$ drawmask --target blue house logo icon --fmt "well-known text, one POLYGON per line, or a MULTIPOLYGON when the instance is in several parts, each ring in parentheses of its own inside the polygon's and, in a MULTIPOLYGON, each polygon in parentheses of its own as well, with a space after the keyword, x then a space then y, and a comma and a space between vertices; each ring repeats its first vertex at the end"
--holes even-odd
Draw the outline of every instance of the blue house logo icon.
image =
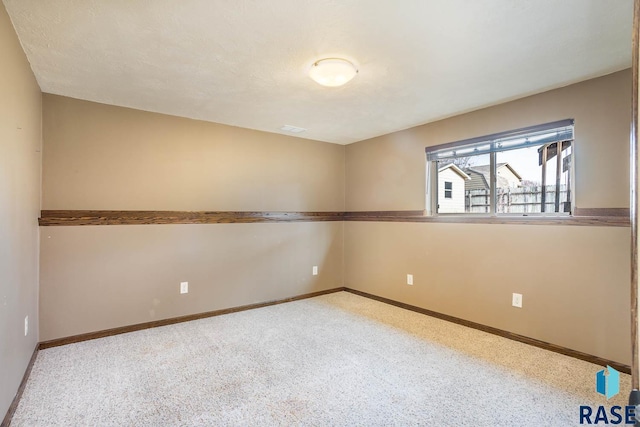
POLYGON ((619 385, 620 375, 618 371, 608 365, 606 368, 596 373, 596 391, 600 394, 606 396, 607 400, 619 393, 619 385))

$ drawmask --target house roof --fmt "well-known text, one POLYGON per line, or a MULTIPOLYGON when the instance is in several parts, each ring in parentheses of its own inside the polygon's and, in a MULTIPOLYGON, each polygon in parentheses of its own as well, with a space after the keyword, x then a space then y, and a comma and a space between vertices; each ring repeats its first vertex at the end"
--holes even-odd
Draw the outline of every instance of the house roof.
POLYGON ((379 1, 363 0, 339 1, 295 0, 253 1, 151 1, 3 0, 42 92, 63 96, 341 144, 352 143, 623 70, 631 66, 633 0, 521 0, 509 2, 502 0, 468 1, 430 0, 379 1), (360 72, 344 87, 324 88, 309 79, 308 71, 317 60, 339 56, 352 61, 360 72), (294 135, 280 129, 285 125, 308 129, 294 135), (522 64, 558 64, 562 66, 526 66, 522 64))
MULTIPOLYGON (((490 188, 489 181, 490 183, 490 165, 479 165, 463 169, 471 179, 465 183, 465 189, 486 189, 490 188)), ((497 171, 503 168, 508 168, 520 181, 522 178, 509 163, 499 163, 495 166, 497 171)), ((504 187, 509 185, 508 181, 505 178, 498 176, 497 181, 499 186, 504 187)))
POLYGON ((444 171, 445 170, 450 169, 459 175, 465 180, 470 180, 471 178, 470 176, 457 166, 455 164, 451 163, 449 164, 444 166, 438 169, 439 173, 444 171))
MULTIPOLYGON (((522 178, 519 174, 509 163, 505 162, 503 163, 498 163, 496 166, 496 170, 499 171, 500 169, 507 168, 520 180, 522 180, 522 178)), ((473 166, 471 169, 475 170, 483 174, 486 174, 487 178, 489 175, 489 171, 490 165, 482 165, 478 166, 473 166)))

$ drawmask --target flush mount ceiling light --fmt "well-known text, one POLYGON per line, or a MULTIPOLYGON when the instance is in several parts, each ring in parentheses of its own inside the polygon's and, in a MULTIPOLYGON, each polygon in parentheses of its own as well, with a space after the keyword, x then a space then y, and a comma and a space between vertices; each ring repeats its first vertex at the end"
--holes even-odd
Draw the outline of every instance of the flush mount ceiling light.
POLYGON ((329 58, 316 61, 312 66, 309 72, 310 77, 319 84, 328 87, 333 87, 342 86, 354 78, 358 71, 354 64, 347 60, 339 58, 329 58))

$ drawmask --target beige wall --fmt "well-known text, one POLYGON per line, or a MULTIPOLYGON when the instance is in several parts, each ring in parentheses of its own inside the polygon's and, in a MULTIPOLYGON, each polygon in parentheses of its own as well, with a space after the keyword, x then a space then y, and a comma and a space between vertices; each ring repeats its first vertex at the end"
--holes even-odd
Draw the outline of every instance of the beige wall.
POLYGON ((347 222, 345 226, 345 286, 476 322, 624 363, 630 363, 629 290, 629 250, 630 240, 628 228, 508 225, 347 222), (511 307, 512 292, 523 294, 523 309, 511 307), (414 274, 414 286, 406 286, 406 274, 414 274))
MULTIPOLYGON (((629 327, 629 258, 630 228, 471 224, 410 224, 349 222, 345 224, 345 286, 448 314, 628 364, 630 360, 629 327), (523 309, 511 308, 512 292, 523 293, 523 309), (405 284, 407 273, 415 275, 413 288, 405 284)), ((576 144, 576 206, 584 208, 628 207, 630 95, 632 74, 628 70, 545 93, 347 146, 346 153, 347 187, 347 210, 388 210, 421 209, 425 208, 425 146, 458 140, 566 118, 575 118, 576 144)))
POLYGON ((629 207, 629 134, 631 103, 631 71, 626 70, 600 78, 587 81, 537 95, 357 143, 347 146, 346 210, 420 210, 425 208, 425 147, 568 118, 575 118, 575 140, 576 207, 583 208, 629 207))
MULTIPOLYGON (((330 144, 93 103, 44 94, 43 116, 44 148, 43 173, 43 209, 344 211, 344 146, 330 144)), ((42 227, 40 305, 42 341, 98 330, 282 298, 342 286, 343 268, 343 224, 339 222, 315 223, 42 227), (179 295, 179 282, 189 281, 190 294, 179 295), (319 266, 319 276, 311 276, 313 265, 319 266)))
POLYGON ((343 226, 341 222, 306 223, 170 225, 53 227, 42 227, 41 288, 41 340, 47 340, 94 331, 284 298, 342 286, 343 226), (189 281, 189 294, 180 295, 178 284, 183 281, 189 281), (313 265, 319 266, 319 275, 312 276, 313 265))
POLYGON ((40 91, 3 5, 0 3, 0 133, 0 420, 4 416, 16 392, 38 339, 37 295, 38 285, 38 232, 37 221, 40 205, 41 99, 40 91), (28 336, 24 336, 24 316, 29 316, 30 330, 28 336))
POLYGON ((45 144, 43 163, 43 209, 150 210, 182 210, 331 211, 344 210, 344 146, 153 113, 45 94, 43 98, 43 128, 45 144))

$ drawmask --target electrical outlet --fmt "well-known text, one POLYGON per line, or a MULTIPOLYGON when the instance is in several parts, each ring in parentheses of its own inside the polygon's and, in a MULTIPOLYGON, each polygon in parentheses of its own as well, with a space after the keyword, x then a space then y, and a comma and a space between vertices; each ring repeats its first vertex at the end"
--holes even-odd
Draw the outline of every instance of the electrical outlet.
POLYGON ((28 314, 25 318, 24 323, 24 335, 27 336, 28 334, 28 326, 29 328, 28 319, 28 314))
POLYGON ((185 294, 188 293, 188 282, 181 282, 180 285, 180 292, 181 294, 185 294))
POLYGON ((413 275, 411 274, 407 274, 407 285, 413 285, 413 275))
POLYGON ((520 308, 522 308, 523 298, 522 294, 517 293, 513 293, 512 296, 512 306, 520 308))
POLYGON ((318 266, 313 266, 312 271, 312 275, 318 275, 318 266))

